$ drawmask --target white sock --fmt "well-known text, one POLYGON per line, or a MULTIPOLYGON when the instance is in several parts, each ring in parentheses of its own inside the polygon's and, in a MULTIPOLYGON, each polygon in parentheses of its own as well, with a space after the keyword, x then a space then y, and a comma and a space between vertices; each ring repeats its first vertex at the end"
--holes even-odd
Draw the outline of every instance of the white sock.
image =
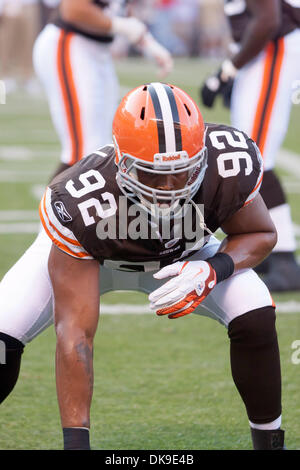
POLYGON ((277 419, 271 422, 262 424, 256 424, 249 421, 250 427, 254 429, 265 430, 272 430, 279 429, 281 425, 281 414, 277 419))

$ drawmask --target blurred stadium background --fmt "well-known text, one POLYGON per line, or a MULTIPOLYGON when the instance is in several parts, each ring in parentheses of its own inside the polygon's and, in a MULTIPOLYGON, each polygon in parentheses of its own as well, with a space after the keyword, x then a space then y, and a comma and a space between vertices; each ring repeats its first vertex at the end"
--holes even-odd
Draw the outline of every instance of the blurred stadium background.
MULTIPOLYGON (((222 327, 209 319, 192 315, 172 323, 149 314, 146 295, 134 293, 108 294, 102 298, 102 312, 95 347, 95 387, 92 411, 92 448, 104 449, 251 449, 246 413, 231 379, 227 334, 222 327)), ((59 143, 51 122, 44 94, 33 73, 31 62, 32 44, 38 32, 53 13, 56 0, 0 0, 0 80, 6 84, 5 104, 0 104, 0 279, 31 243, 39 229, 38 204, 43 190, 59 161, 59 143)), ((198 88, 208 74, 214 70, 225 54, 229 39, 227 25, 223 16, 223 0, 142 0, 133 2, 136 13, 148 24, 153 33, 175 55, 175 68, 167 80, 185 89, 198 102, 198 88)), ((55 335, 51 327, 25 349, 19 382, 11 395, 0 408, 0 449, 60 449, 62 444, 54 375, 55 335)), ((283 386, 283 427, 287 432, 287 446, 291 449, 300 449, 300 355, 292 348, 300 337, 300 293, 274 295, 278 308, 277 324, 282 360, 283 386)), ((276 167, 290 199, 300 255, 300 139, 299 135, 300 105, 294 105, 288 133, 276 167)), ((115 40, 113 51, 122 93, 139 84, 157 80, 154 66, 140 57, 123 42, 115 40)), ((218 103, 214 110, 202 110, 206 121, 230 123, 229 112, 218 103)))

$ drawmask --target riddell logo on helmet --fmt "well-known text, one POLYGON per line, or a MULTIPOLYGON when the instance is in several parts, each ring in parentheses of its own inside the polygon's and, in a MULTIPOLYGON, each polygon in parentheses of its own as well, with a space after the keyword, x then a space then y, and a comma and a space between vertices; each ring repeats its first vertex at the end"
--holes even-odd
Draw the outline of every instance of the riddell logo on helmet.
POLYGON ((180 152, 159 153, 155 154, 154 157, 154 162, 162 164, 163 163, 168 163, 176 161, 181 161, 185 162, 189 159, 188 155, 186 151, 178 151, 180 152))
POLYGON ((181 157, 181 155, 176 154, 178 155, 164 156, 162 157, 162 161, 170 161, 179 160, 181 157))

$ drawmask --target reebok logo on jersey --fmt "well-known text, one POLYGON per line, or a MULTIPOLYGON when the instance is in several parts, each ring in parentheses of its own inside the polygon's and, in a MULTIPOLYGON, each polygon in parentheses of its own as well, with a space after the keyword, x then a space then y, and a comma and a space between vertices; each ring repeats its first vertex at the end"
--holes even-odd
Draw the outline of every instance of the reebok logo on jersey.
POLYGON ((56 201, 54 204, 56 211, 60 219, 64 222, 68 222, 72 221, 72 218, 67 211, 62 201, 56 201))

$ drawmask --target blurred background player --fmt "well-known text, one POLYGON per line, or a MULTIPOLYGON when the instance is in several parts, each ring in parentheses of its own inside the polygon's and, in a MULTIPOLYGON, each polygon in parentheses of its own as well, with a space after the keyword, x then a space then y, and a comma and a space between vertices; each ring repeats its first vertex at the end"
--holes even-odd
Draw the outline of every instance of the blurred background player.
POLYGON ((7 93, 11 93, 22 87, 27 93, 34 94, 39 90, 34 76, 34 72, 32 64, 32 50, 35 39, 38 33, 39 23, 39 0, 0 0, 0 65, 1 77, 5 83, 7 93))
POLYGON ((268 208, 278 233, 278 242, 272 253, 257 270, 266 275, 264 281, 272 291, 300 290, 300 268, 295 257, 296 244, 290 210, 284 191, 274 171, 275 159, 283 141, 287 130, 292 103, 293 82, 300 77, 300 0, 225 0, 225 13, 228 17, 234 42, 231 53, 231 59, 225 60, 216 75, 208 78, 201 89, 202 102, 212 108, 215 97, 219 94, 223 95, 224 103, 231 106, 231 124, 243 130, 257 142, 263 157, 265 170, 261 193, 268 208))
POLYGON ((39 3, 40 9, 40 30, 57 15, 59 3, 60 3, 60 0, 38 0, 41 2, 39 3))
POLYGON ((136 18, 122 16, 128 2, 110 0, 60 0, 58 14, 42 31, 35 42, 33 54, 35 70, 45 89, 53 122, 60 139, 62 149, 61 156, 61 164, 57 170, 57 173, 72 165, 94 149, 100 147, 111 140, 111 129, 113 116, 119 102, 119 86, 112 59, 110 47, 115 35, 122 35, 128 43, 137 47, 140 52, 155 60, 159 68, 160 76, 163 77, 172 70, 172 59, 170 53, 154 39, 143 22, 136 18))

